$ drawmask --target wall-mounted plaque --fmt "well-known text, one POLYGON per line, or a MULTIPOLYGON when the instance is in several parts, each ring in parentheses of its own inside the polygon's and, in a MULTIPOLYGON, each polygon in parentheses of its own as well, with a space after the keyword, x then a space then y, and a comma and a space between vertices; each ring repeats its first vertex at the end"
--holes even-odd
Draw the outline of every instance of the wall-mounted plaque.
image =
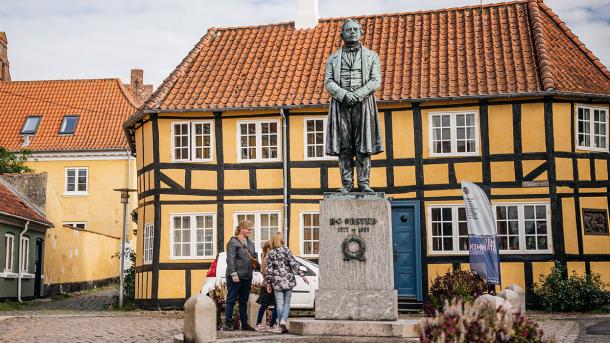
POLYGON ((586 235, 609 235, 607 210, 603 209, 583 209, 583 215, 584 231, 586 235))

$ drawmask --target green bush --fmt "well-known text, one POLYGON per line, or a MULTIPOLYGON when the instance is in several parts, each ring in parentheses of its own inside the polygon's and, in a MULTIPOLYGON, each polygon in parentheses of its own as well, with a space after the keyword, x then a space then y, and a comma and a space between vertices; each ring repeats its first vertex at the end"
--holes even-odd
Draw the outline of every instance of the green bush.
POLYGON ((482 342, 513 342, 518 343, 555 342, 554 338, 544 338, 542 331, 535 322, 518 312, 512 312, 501 307, 496 310, 495 306, 487 301, 474 305, 455 299, 450 303, 446 301, 444 305, 445 311, 434 318, 424 319, 418 327, 421 343, 443 342, 482 342))
POLYGON ((603 289, 606 285, 602 282, 599 274, 595 273, 584 276, 580 276, 574 272, 567 278, 563 277, 566 275, 566 268, 558 262, 556 262, 549 275, 540 275, 540 282, 534 285, 534 293, 540 297, 542 306, 546 311, 563 312, 585 312, 599 310, 610 304, 610 292, 603 289))
POLYGON ((0 147, 0 174, 7 173, 30 173, 34 171, 25 164, 30 156, 31 157, 31 152, 27 150, 23 150, 19 153, 15 153, 8 151, 5 147, 0 147))
POLYGON ((465 271, 459 270, 449 272, 434 279, 430 292, 430 298, 436 310, 442 311, 445 303, 456 299, 471 303, 479 296, 487 292, 487 284, 485 280, 477 274, 471 271, 465 271))

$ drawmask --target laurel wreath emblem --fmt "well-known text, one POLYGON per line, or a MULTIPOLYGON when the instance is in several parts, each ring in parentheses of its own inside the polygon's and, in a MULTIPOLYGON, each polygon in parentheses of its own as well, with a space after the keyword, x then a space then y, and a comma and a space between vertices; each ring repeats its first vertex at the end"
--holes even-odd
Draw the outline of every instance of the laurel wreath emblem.
POLYGON ((354 235, 350 235, 343 241, 342 246, 342 251, 344 255, 344 261, 349 261, 353 259, 360 261, 366 261, 364 255, 366 251, 366 244, 362 238, 358 236, 354 235), (354 250, 350 250, 350 243, 355 243, 358 245, 358 249, 354 250))

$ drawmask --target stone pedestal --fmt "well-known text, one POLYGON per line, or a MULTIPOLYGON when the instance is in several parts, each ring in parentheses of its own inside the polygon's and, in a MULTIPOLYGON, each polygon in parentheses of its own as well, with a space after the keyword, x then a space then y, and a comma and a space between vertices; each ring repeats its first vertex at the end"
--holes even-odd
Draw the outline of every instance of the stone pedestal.
POLYGON ((397 293, 394 287, 391 212, 390 204, 382 193, 328 193, 321 202, 320 217, 319 286, 316 296, 315 319, 328 320, 392 321, 398 318, 397 293))

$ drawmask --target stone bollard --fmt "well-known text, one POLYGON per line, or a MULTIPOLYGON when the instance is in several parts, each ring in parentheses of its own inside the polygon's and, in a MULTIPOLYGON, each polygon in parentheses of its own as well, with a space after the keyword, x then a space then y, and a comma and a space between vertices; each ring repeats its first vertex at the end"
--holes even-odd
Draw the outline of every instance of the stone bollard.
POLYGON ((248 301, 248 324, 253 327, 255 327, 260 306, 256 301, 258 299, 258 295, 250 293, 248 301))
POLYGON ((503 298, 496 296, 494 296, 489 294, 485 294, 475 299, 474 304, 474 305, 478 305, 482 303, 483 302, 490 302, 490 303, 495 305, 495 306, 497 310, 500 306, 501 307, 509 311, 512 311, 513 309, 511 305, 508 301, 503 298))
POLYGON ((184 343, 202 343, 215 342, 217 338, 216 321, 216 305, 212 299, 206 295, 198 294, 188 299, 184 306, 184 343))
POLYGON ((516 285, 510 285, 505 288, 516 292, 520 299, 520 309, 522 313, 525 313, 526 309, 526 305, 525 292, 520 286, 516 285))
POLYGON ((498 293, 497 296, 498 296, 508 301, 515 310, 522 311, 521 306, 521 299, 517 293, 510 289, 505 288, 505 289, 498 293))

